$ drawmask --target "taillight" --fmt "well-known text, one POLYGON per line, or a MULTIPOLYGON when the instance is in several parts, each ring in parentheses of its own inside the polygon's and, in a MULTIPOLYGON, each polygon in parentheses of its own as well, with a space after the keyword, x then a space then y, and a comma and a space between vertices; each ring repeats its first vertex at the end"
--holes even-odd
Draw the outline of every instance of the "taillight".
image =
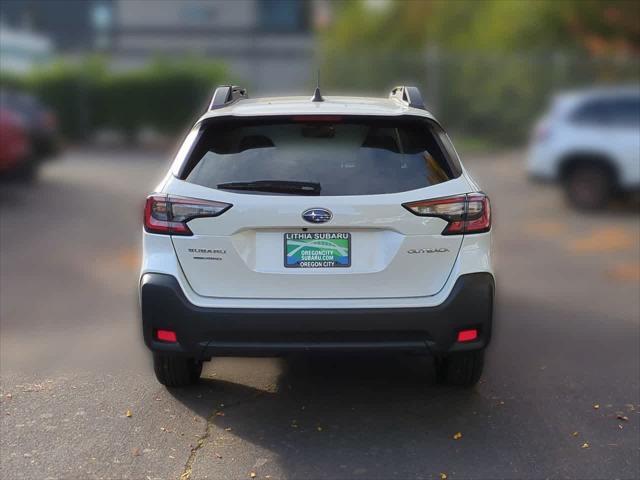
POLYGON ((56 117, 52 112, 46 111, 41 114, 41 122, 45 129, 54 130, 57 126, 57 121, 56 117))
POLYGON ((406 203, 402 205, 414 214, 420 216, 441 218, 449 222, 441 234, 445 235, 468 234, 490 231, 491 226, 491 215, 489 198, 483 192, 470 194, 406 203))
POLYGON ((195 218, 219 216, 233 205, 227 203, 159 194, 154 194, 147 197, 144 214, 144 229, 150 233, 191 236, 193 232, 187 227, 187 222, 195 218))
POLYGON ((533 138, 534 142, 543 142, 547 140, 551 135, 551 129, 548 121, 546 119, 539 122, 534 129, 533 138))

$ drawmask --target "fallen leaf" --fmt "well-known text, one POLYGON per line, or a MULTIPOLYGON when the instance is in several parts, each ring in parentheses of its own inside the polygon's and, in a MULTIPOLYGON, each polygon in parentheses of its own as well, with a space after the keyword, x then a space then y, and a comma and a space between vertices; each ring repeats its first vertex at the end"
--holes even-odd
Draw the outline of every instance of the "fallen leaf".
POLYGON ((132 412, 129 410, 127 410, 125 414, 128 418, 132 417, 132 412))
POLYGON ((629 419, 628 417, 624 415, 619 413, 618 415, 617 413, 617 419, 624 421, 628 421, 629 419))
POLYGON ((586 449, 590 447, 589 443, 588 442, 584 442, 581 447, 581 448, 586 449))
POLYGON ((594 403, 593 408, 597 410, 598 408, 599 410, 600 406, 599 404, 595 404, 594 403))
POLYGON ((134 448, 132 451, 132 455, 135 456, 140 456, 141 454, 140 448, 134 448))
POLYGON ((591 234, 582 236, 578 239, 573 241, 570 246, 570 250, 577 253, 590 253, 603 252, 624 251, 633 248, 635 239, 634 235, 632 231, 617 227, 595 229, 591 234))
POLYGON ((8 393, 4 396, 8 399, 11 399, 12 398, 12 394, 10 393, 8 393))
POLYGON ((249 474, 250 478, 256 478, 257 474, 254 472, 252 472, 249 474))
POLYGON ((447 480, 448 476, 446 473, 442 472, 440 472, 439 476, 440 480, 447 480))
POLYGON ((453 438, 454 440, 458 440, 462 438, 462 436, 463 436, 461 432, 456 432, 453 436, 453 438))

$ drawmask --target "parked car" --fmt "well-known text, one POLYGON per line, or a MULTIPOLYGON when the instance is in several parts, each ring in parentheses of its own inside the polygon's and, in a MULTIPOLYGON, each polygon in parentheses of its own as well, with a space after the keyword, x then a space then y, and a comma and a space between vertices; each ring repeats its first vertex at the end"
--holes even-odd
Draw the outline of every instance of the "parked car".
POLYGON ((560 182, 564 187, 568 200, 578 208, 591 209, 604 207, 616 193, 640 190, 640 86, 635 87, 601 88, 564 93, 555 97, 549 110, 537 124, 528 156, 528 171, 533 178, 560 182))
POLYGON ((38 169, 42 162, 54 156, 59 150, 60 142, 57 117, 50 109, 46 107, 34 96, 26 93, 3 88, 0 92, 0 106, 22 117, 27 132, 32 154, 28 163, 23 168, 23 177, 32 177, 36 175, 38 169))
POLYGON ((318 88, 312 99, 300 97, 248 99, 244 88, 227 86, 216 89, 210 107, 187 136, 165 178, 147 199, 144 215, 143 256, 139 290, 144 340, 153 353, 156 378, 167 387, 187 385, 199 379, 203 361, 222 355, 285 355, 293 352, 338 351, 408 352, 433 355, 439 379, 450 384, 472 386, 481 378, 485 350, 491 338, 494 279, 491 260, 491 217, 489 200, 462 165, 445 131, 425 107, 416 87, 396 87, 388 98, 322 97, 318 88))
POLYGON ((30 145, 26 128, 23 121, 20 116, 4 108, 0 107, 0 176, 6 178, 10 176, 14 176, 19 172, 23 170, 29 161, 31 153, 30 145))

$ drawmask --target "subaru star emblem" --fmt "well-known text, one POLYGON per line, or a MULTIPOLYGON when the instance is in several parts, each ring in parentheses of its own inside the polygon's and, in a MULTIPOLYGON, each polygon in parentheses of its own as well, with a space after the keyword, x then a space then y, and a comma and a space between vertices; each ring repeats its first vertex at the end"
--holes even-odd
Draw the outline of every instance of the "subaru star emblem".
POLYGON ((325 223, 331 220, 333 214, 328 209, 320 208, 312 208, 305 210, 302 214, 302 218, 306 221, 310 223, 325 223))

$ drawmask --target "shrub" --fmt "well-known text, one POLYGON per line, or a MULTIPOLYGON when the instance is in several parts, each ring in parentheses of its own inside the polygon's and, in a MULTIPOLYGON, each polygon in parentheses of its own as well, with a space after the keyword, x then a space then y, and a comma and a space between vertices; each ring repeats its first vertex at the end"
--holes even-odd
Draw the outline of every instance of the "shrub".
POLYGON ((162 133, 169 134, 182 130, 196 113, 203 111, 215 85, 230 82, 226 78, 226 69, 218 63, 193 58, 179 61, 158 60, 137 69, 121 71, 109 70, 101 59, 90 58, 78 63, 61 62, 33 72, 24 77, 3 75, 0 79, 0 84, 15 88, 22 88, 36 95, 57 113, 62 135, 71 140, 84 139, 98 128, 109 128, 119 130, 132 139, 141 127, 150 127, 162 133))

